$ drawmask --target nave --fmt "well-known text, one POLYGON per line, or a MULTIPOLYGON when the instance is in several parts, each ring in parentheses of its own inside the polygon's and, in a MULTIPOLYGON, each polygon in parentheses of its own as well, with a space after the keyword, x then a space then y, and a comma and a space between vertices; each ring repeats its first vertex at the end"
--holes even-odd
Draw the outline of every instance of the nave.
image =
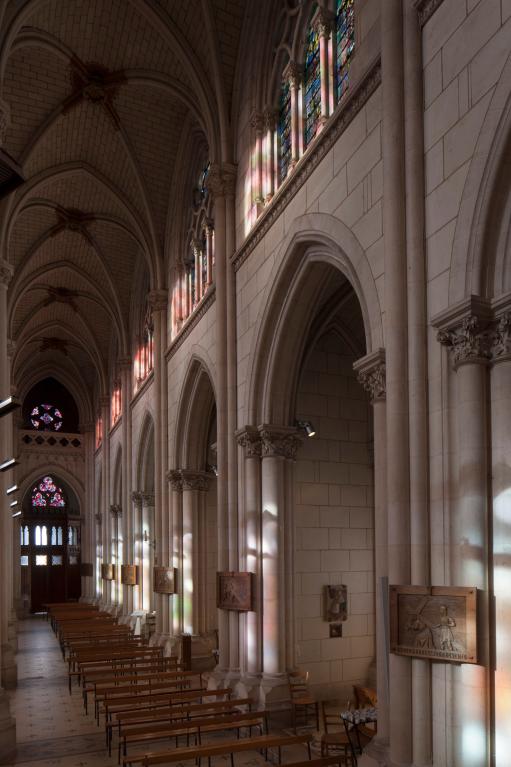
MULTIPOLYGON (((73 685, 71 696, 68 689, 67 663, 63 661, 59 643, 50 626, 42 615, 20 621, 18 635, 18 688, 10 695, 11 709, 16 717, 17 729, 17 752, 14 765, 36 767, 97 767, 117 764, 116 747, 109 758, 106 748, 103 728, 98 728, 92 712, 85 714, 82 699, 78 687, 73 685)), ((261 755, 250 753, 236 755, 236 767, 262 767, 265 763, 261 755)), ((273 715, 270 729, 272 733, 290 734, 288 711, 281 715, 273 715)), ((306 750, 302 745, 285 749, 285 762, 294 762, 307 758, 306 750)), ((228 757, 218 757, 212 761, 214 767, 228 763, 228 757)), ((319 756, 316 737, 312 750, 313 758, 319 756)), ((358 759, 358 767, 367 767, 366 759, 362 757, 358 759)), ((278 761, 269 752, 270 764, 278 761)), ((299 732, 313 729, 312 725, 306 728, 299 728, 299 732)), ((163 748, 161 741, 154 748, 163 748)))

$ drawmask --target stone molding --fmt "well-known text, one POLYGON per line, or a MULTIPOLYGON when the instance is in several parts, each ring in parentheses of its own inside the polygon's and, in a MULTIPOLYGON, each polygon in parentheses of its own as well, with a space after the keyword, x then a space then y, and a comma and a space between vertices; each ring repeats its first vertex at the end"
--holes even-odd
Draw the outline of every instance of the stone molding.
POLYGON ((288 205, 325 156, 333 147, 339 138, 363 107, 381 83, 381 63, 379 57, 368 70, 362 80, 342 104, 338 105, 321 132, 297 163, 294 170, 276 191, 270 203, 266 206, 240 248, 232 255, 231 260, 236 271, 240 268, 284 211, 288 205))
POLYGON ((443 0, 414 0, 413 5, 417 11, 420 26, 423 27, 443 2, 443 0))
POLYGON ((167 290, 162 289, 160 290, 154 290, 150 291, 147 295, 147 299, 150 307, 153 312, 166 310, 168 302, 168 294, 167 290))
POLYGON ((357 375, 357 379, 364 389, 370 394, 372 403, 386 400, 386 371, 385 350, 380 348, 374 352, 358 360, 353 364, 353 368, 357 375))
POLYGON ((180 330, 167 349, 165 355, 167 361, 175 354, 195 327, 215 301, 216 297, 215 293, 216 291, 215 285, 211 285, 195 311, 189 316, 180 330))
POLYGON ((297 451, 303 441, 295 428, 274 426, 270 425, 261 425, 258 429, 261 441, 261 454, 262 458, 271 457, 281 457, 291 460, 295 460, 297 451))
POLYGON ((176 469, 167 472, 167 479, 171 485, 172 489, 180 492, 188 490, 208 491, 210 483, 210 476, 206 472, 184 469, 176 469))
POLYGON ((244 449, 245 457, 261 457, 262 451, 262 446, 261 437, 257 428, 252 426, 245 426, 244 428, 237 431, 235 436, 239 445, 244 449))
POLYGON ((120 504, 113 504, 111 505, 110 506, 110 513, 111 513, 113 517, 118 518, 122 516, 122 508, 120 504))

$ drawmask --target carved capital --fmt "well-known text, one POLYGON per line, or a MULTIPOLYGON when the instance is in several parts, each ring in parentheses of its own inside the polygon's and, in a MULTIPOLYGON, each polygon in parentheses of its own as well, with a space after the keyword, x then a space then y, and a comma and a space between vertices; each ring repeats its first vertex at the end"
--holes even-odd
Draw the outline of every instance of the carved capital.
POLYGON ((10 263, 3 259, 0 259, 0 284, 8 286, 12 278, 13 274, 13 268, 10 263))
POLYGON ((268 457, 281 457, 295 461, 297 451, 302 442, 296 429, 267 425, 259 426, 259 430, 261 441, 261 454, 263 458, 268 457))
POLYGON ((181 470, 182 482, 183 491, 190 490, 207 491, 209 487, 210 477, 204 472, 197 472, 186 470, 181 470))
POLYGON ((226 163, 222 165, 216 164, 212 164, 206 180, 206 184, 208 191, 212 194, 213 198, 225 196, 234 196, 235 189, 237 169, 235 165, 226 163))
POLYGON ((265 108, 263 113, 264 119, 265 129, 273 132, 277 129, 279 117, 279 113, 276 109, 269 107, 265 108))
POLYGON ((354 363, 353 367, 357 375, 357 379, 362 386, 370 395, 372 403, 386 400, 386 377, 385 354, 384 349, 378 349, 375 353, 370 354, 354 363))
POLYGON ((121 505, 117 504, 114 504, 110 505, 110 513, 111 513, 113 517, 118 518, 122 516, 122 509, 121 505))
POLYGON ((250 123, 251 127, 255 129, 256 133, 262 135, 265 127, 265 117, 263 112, 254 109, 250 117, 250 123))
POLYGON ((110 406, 110 395, 101 395, 99 399, 99 404, 101 408, 109 408, 110 406))
POLYGON ((504 312, 496 321, 496 325, 491 338, 491 348, 492 358, 494 362, 507 358, 511 356, 511 312, 504 312))
POLYGON ((155 503, 155 497, 154 493, 148 493, 142 492, 141 494, 142 504, 145 506, 150 507, 154 507, 155 503))
POLYGON ((102 514, 99 512, 98 512, 94 514, 94 517, 96 522, 100 527, 102 524, 102 514))
POLYGON ((10 105, 6 102, 4 100, 0 100, 0 146, 3 146, 5 144, 7 133, 11 123, 11 114, 10 105))
POLYGON ((438 341, 449 349, 455 368, 462 364, 473 363, 483 364, 491 359, 491 334, 487 330, 484 324, 477 315, 471 314, 463 319, 460 326, 453 329, 439 331, 437 335, 438 341))
POLYGON ((240 446, 244 448, 246 458, 247 457, 261 457, 262 451, 262 446, 261 437, 256 427, 247 426, 243 429, 239 430, 236 434, 237 441, 240 446))
POLYGON ((171 486, 172 490, 178 491, 182 491, 183 487, 181 472, 178 470, 170 470, 167 474, 167 480, 171 486))
POLYGON ((303 72, 303 68, 298 62, 291 60, 284 69, 283 74, 283 79, 289 81, 290 86, 295 89, 299 88, 302 78, 303 72))
POLYGON ((141 508, 142 506, 142 493, 138 491, 133 491, 131 494, 131 498, 133 503, 137 508, 141 508))
POLYGON ((319 7, 316 12, 312 21, 313 27, 320 37, 328 38, 330 35, 334 27, 334 23, 335 19, 333 14, 325 8, 319 7))
POLYGON ((162 311, 166 309, 168 302, 168 292, 165 290, 153 290, 148 293, 147 299, 150 307, 153 312, 158 311, 162 311))
POLYGON ((132 360, 130 356, 124 356, 118 358, 116 363, 118 371, 121 373, 125 371, 130 371, 132 364, 132 360))

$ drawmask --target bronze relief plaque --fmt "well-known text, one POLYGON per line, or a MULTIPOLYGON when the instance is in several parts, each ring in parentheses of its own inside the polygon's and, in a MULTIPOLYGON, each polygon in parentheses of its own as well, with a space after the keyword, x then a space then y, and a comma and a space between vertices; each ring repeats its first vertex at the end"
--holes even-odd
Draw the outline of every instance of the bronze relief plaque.
POLYGON ((101 576, 103 580, 115 580, 115 565, 107 563, 101 565, 101 576))
POLYGON ((253 573, 249 572, 217 572, 217 607, 220 609, 243 612, 247 612, 253 610, 253 573))
POLYGON ((436 587, 390 586, 390 632, 391 652, 397 654, 452 662, 477 664, 477 589, 469 587, 436 587))
POLYGON ((139 581, 138 576, 138 567, 134 565, 124 564, 121 567, 121 583, 124 585, 133 586, 137 585, 139 581))
POLYGON ((155 566, 153 569, 153 590, 155 593, 168 594, 173 594, 177 592, 177 568, 170 568, 159 566, 155 566))

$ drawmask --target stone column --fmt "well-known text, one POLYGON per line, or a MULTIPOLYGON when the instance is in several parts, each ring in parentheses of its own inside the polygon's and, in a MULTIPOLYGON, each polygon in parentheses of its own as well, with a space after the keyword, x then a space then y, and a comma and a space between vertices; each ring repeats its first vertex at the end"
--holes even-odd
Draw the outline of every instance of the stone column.
MULTIPOLYGON (((162 596, 153 594, 152 587, 152 573, 154 565, 155 553, 155 495, 151 493, 141 493, 142 504, 141 519, 142 517, 141 535, 142 562, 140 568, 140 590, 142 599, 141 608, 150 612, 153 608, 153 598, 162 596)), ((160 598, 158 605, 161 614, 162 601, 160 598)))
POLYGON ((287 460, 294 460, 300 440, 295 429, 288 427, 280 427, 264 425, 259 428, 262 445, 261 483, 262 487, 262 600, 263 607, 262 624, 263 658, 263 669, 265 677, 279 675, 286 671, 286 633, 291 627, 289 609, 293 602, 293 594, 286 593, 286 557, 291 555, 290 547, 286 545, 286 538, 291 534, 294 521, 286 505, 287 487, 287 460))
POLYGON ((507 767, 511 750, 511 657, 511 593, 509 587, 509 574, 511 567, 510 539, 511 479, 511 314, 508 307, 499 317, 492 341, 491 397, 492 411, 491 415, 492 455, 492 489, 493 511, 492 517, 493 539, 493 588, 495 599, 494 627, 495 637, 495 722, 496 744, 495 767, 507 767))
MULTIPOLYGON (((94 454, 95 447, 94 442, 94 422, 88 422, 80 425, 82 436, 84 452, 85 472, 85 506, 81 511, 81 561, 92 564, 94 573, 95 562, 94 541, 94 454)), ((95 598, 94 576, 81 576, 81 597, 83 601, 89 602, 95 598)))
MULTIPOLYGON (((148 296, 152 312, 154 327, 154 353, 155 427, 155 502, 154 516, 155 518, 154 535, 156 542, 155 560, 159 563, 165 560, 169 542, 164 539, 168 534, 168 488, 166 479, 168 446, 167 441, 167 426, 168 422, 167 403, 167 373, 165 357, 165 352, 167 340, 167 311, 168 295, 166 290, 152 290, 148 296)), ((158 638, 164 634, 166 625, 168 633, 168 613, 164 613, 163 595, 157 594, 154 603, 156 611, 156 633, 158 638)))
POLYGON ((388 748, 389 728, 389 678, 388 673, 389 657, 388 634, 388 551, 386 489, 386 392, 385 353, 383 349, 378 350, 357 361, 354 365, 360 383, 370 396, 373 410, 374 458, 374 478, 375 570, 376 653, 378 709, 378 735, 371 744, 371 752, 376 758, 388 748))
POLYGON ((183 553, 182 549, 183 543, 183 484, 181 474, 179 470, 172 470, 167 473, 167 478, 171 488, 171 506, 172 528, 173 533, 172 538, 172 553, 169 560, 169 566, 176 568, 178 572, 178 591, 172 598, 172 620, 171 624, 173 636, 177 636, 183 633, 183 570, 182 566, 183 558, 183 553))
POLYGON ((490 355, 486 326, 489 315, 484 303, 473 298, 454 311, 449 310, 433 321, 440 329, 438 340, 449 349, 456 377, 456 427, 458 490, 450 527, 450 564, 452 585, 477 587, 480 591, 478 648, 481 665, 464 664, 452 668, 451 717, 447 724, 448 739, 452 744, 452 767, 474 767, 487 764, 489 753, 488 665, 489 661, 488 574, 488 499, 487 474, 488 470, 487 393, 487 367, 490 355), (470 747, 467 746, 467 733, 470 733, 470 747))
POLYGON ((201 243, 195 237, 192 241, 192 245, 194 257, 195 281, 195 293, 193 305, 197 306, 201 299, 202 295, 202 280, 201 257, 201 243))
POLYGON ((212 284, 214 279, 213 274, 214 269, 213 264, 213 241, 214 229, 211 221, 206 224, 206 257, 207 261, 206 284, 206 291, 212 284))
POLYGON ((244 530, 245 552, 243 567, 249 572, 254 573, 254 610, 246 614, 246 627, 242 669, 244 673, 259 675, 262 671, 262 610, 261 589, 262 563, 261 540, 261 441, 259 433, 256 427, 247 426, 237 433, 238 443, 243 449, 244 454, 243 469, 243 484, 244 492, 243 517, 240 521, 240 529, 244 530))
POLYGON ((322 130, 330 114, 330 74, 331 68, 329 52, 329 48, 330 40, 334 23, 334 18, 332 14, 324 8, 320 7, 316 12, 312 22, 319 36, 320 48, 320 66, 321 88, 321 113, 318 126, 318 133, 322 130))
POLYGON ((256 206, 256 212, 259 216, 264 207, 263 172, 263 146, 264 130, 265 126, 263 113, 259 111, 254 111, 251 116, 250 121, 250 126, 254 129, 255 135, 254 170, 253 199, 256 206))
POLYGON ((112 562, 116 567, 116 574, 115 581, 112 585, 114 592, 112 601, 118 610, 121 605, 123 600, 121 596, 123 588, 121 581, 121 565, 123 561, 122 551, 120 551, 119 534, 122 529, 122 508, 120 504, 111 504, 110 509, 112 529, 112 562))
POLYGON ((104 561, 103 547, 102 528, 103 517, 101 511, 97 511, 94 515, 95 545, 94 563, 95 573, 95 602, 96 604, 104 602, 104 587, 105 581, 102 580, 101 573, 101 565, 104 561), (98 556, 98 550, 100 547, 101 557, 98 556), (102 559, 100 563, 98 563, 98 558, 102 559))
MULTIPOLYGON (((104 522, 102 526, 103 546, 103 562, 107 563, 111 562, 110 522, 108 512, 110 501, 111 484, 110 479, 110 395, 105 395, 100 398, 100 404, 103 427, 103 432, 101 452, 102 478, 102 506, 104 522)), ((111 599, 112 585, 110 581, 103 581, 103 604, 108 610, 111 605, 111 599)))
MULTIPOLYGON (((386 388, 388 550, 389 554, 389 578, 392 585, 410 584, 409 449, 409 422, 407 375, 407 274, 405 226, 404 151, 403 42, 402 0, 385 0, 381 5, 382 63, 382 110, 383 114, 382 145, 384 188, 383 208, 385 273, 386 277, 385 293, 386 388)), ((412 710, 411 659, 393 654, 389 658, 390 702, 390 764, 395 765, 408 765, 412 763, 412 710)))
POLYGON ((263 113, 264 117, 265 131, 265 157, 266 161, 264 175, 263 191, 265 204, 269 203, 273 197, 278 183, 277 172, 277 167, 276 134, 278 123, 278 111, 271 108, 266 108, 263 113))
POLYGON ((283 78, 289 80, 291 97, 291 158, 289 171, 294 168, 303 152, 303 136, 301 116, 301 106, 300 102, 301 96, 302 67, 296 61, 290 61, 283 72, 283 78))
MULTIPOLYGON (((122 501, 121 506, 124 510, 121 520, 120 530, 122 537, 122 546, 120 556, 123 563, 129 564, 132 560, 126 559, 127 553, 127 540, 130 532, 132 521, 130 490, 131 484, 132 449, 131 440, 131 410, 130 405, 132 390, 132 359, 128 355, 118 358, 117 364, 121 380, 121 400, 122 458, 122 501)), ((129 599, 130 587, 122 585, 122 615, 128 614, 126 604, 129 599)))
POLYGON ((187 470, 181 470, 183 493, 183 562, 182 566, 183 578, 183 620, 185 633, 199 633, 202 627, 200 619, 205 601, 205 564, 204 559, 205 553, 200 550, 200 526, 205 523, 204 518, 199 518, 200 511, 205 512, 204 494, 207 490, 209 485, 209 478, 206 473, 187 470))
MULTIPOLYGON (((132 516, 131 533, 128 541, 128 545, 126 555, 126 563, 132 563, 141 567, 142 563, 142 493, 134 490, 131 494, 132 505, 133 511, 132 516)), ((128 605, 129 613, 142 609, 141 586, 140 584, 129 589, 128 605)))

